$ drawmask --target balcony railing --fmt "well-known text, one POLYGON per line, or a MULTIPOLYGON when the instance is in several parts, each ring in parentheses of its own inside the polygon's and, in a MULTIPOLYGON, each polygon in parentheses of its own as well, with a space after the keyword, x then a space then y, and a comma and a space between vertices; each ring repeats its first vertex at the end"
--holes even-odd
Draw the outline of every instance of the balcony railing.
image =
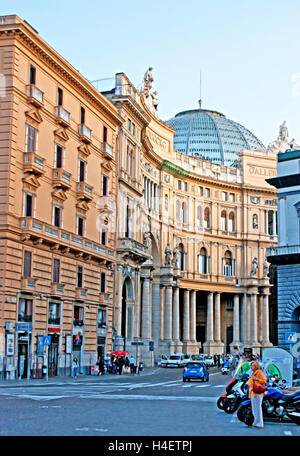
POLYGON ((27 95, 29 99, 30 102, 36 106, 39 107, 43 105, 43 92, 33 84, 31 84, 27 86, 27 95))
POLYGON ((113 150, 112 146, 105 142, 102 145, 102 151, 104 155, 108 158, 113 158, 113 150))
POLYGON ((86 296, 86 289, 81 287, 77 287, 75 292, 76 294, 76 299, 81 300, 85 298, 86 296))
POLYGON ((35 278, 27 277, 22 277, 21 280, 21 291, 25 291, 32 292, 35 290, 36 283, 36 279, 35 278))
POLYGON ((53 168, 52 182, 54 186, 58 186, 67 189, 71 187, 71 174, 63 169, 64 168, 55 168, 54 170, 53 168))
POLYGON ((84 124, 80 124, 78 128, 78 132, 81 140, 85 142, 91 142, 92 138, 92 132, 90 128, 89 128, 84 124))
POLYGON ((44 161, 46 160, 34 152, 25 152, 24 155, 24 159, 23 164, 24 168, 24 172, 31 172, 31 173, 39 175, 44 174, 44 161))
POLYGON ((299 255, 300 253, 300 245, 288 245, 284 246, 279 246, 267 248, 266 253, 267 256, 271 256, 290 255, 299 255))
POLYGON ((66 126, 70 125, 70 113, 65 109, 61 106, 57 106, 56 109, 56 118, 58 122, 64 126, 66 126))
POLYGON ((60 317, 49 317, 48 320, 48 324, 56 325, 59 326, 60 324, 60 317))
POLYGON ((62 228, 55 227, 52 225, 32 217, 20 217, 20 226, 23 235, 29 235, 33 238, 42 238, 47 242, 51 242, 55 244, 59 244, 62 248, 69 248, 88 255, 93 255, 98 258, 106 258, 107 261, 112 261, 115 255, 115 252, 102 245, 84 237, 78 237, 73 233, 62 228))
POLYGON ((18 314, 18 322, 32 322, 32 315, 24 314, 18 314))
POLYGON ((84 182, 77 182, 77 198, 79 199, 83 199, 92 200, 93 197, 92 194, 93 187, 84 182))
POLYGON ((84 321, 80 319, 74 319, 73 321, 73 325, 76 326, 84 326, 84 321))

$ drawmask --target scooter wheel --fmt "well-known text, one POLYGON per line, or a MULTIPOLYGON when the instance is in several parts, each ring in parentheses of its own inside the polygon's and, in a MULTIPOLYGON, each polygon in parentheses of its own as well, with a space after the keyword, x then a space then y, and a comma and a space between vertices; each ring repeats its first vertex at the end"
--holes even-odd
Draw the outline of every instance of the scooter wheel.
POLYGON ((244 406, 240 406, 237 411, 237 417, 240 421, 245 423, 246 425, 251 426, 253 423, 254 422, 254 418, 251 410, 251 406, 247 405, 242 405, 244 406))
POLYGON ((223 409, 227 414, 233 414, 236 410, 237 409, 236 400, 227 398, 224 402, 223 409))
POLYGON ((217 402, 217 407, 222 410, 223 410, 224 402, 226 398, 222 397, 220 397, 217 402))

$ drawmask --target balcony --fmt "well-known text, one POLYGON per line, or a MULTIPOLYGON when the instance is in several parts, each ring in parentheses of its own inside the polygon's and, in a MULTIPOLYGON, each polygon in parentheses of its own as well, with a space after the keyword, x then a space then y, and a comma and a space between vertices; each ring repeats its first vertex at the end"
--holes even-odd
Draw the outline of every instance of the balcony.
POLYGON ((92 131, 84 124, 80 124, 78 128, 78 133, 81 141, 88 143, 91 143, 92 139, 92 131))
POLYGON ((79 326, 80 327, 84 326, 84 320, 78 319, 74 319, 73 321, 73 325, 75 326, 79 326))
POLYGON ((53 168, 52 179, 52 183, 54 187, 60 187, 66 190, 70 188, 71 188, 71 174, 63 169, 64 168, 55 168, 54 170, 53 168))
POLYGON ((25 152, 24 154, 23 165, 25 174, 27 172, 32 173, 38 176, 44 174, 44 165, 45 159, 40 156, 34 152, 25 152))
POLYGON ((84 182, 77 182, 77 199, 81 200, 82 199, 89 201, 93 199, 92 193, 93 187, 84 182))
POLYGON ((37 279, 30 277, 22 277, 21 280, 21 292, 25 292, 31 293, 35 291, 36 287, 36 281, 37 279))
POLYGON ((55 113, 57 122, 61 125, 65 127, 69 126, 70 124, 70 113, 61 106, 57 106, 55 109, 55 113))
POLYGON ((142 244, 134 239, 128 238, 119 238, 118 242, 117 253, 124 259, 130 259, 137 263, 137 264, 141 264, 150 259, 150 254, 146 252, 146 247, 142 244))
POLYGON ((43 106, 43 92, 39 89, 33 84, 31 84, 27 86, 27 91, 28 101, 32 104, 37 107, 39 107, 43 106))
POLYGON ((109 300, 109 295, 108 293, 100 292, 99 295, 99 303, 102 304, 107 304, 109 300))
POLYGON ((104 157, 108 159, 112 159, 113 157, 113 150, 112 146, 105 142, 102 145, 102 150, 104 157))
POLYGON ((55 282, 51 283, 51 295, 54 296, 59 297, 63 297, 64 293, 64 285, 63 285, 59 283, 53 283, 55 282))
POLYGON ((60 324, 60 317, 49 317, 48 320, 48 324, 51 325, 59 326, 60 324))
POLYGON ((86 289, 81 287, 76 287, 75 293, 77 301, 78 300, 84 300, 82 299, 86 298, 86 289))
POLYGON ((271 247, 266 249, 266 255, 267 259, 270 263, 279 265, 282 264, 296 264, 300 263, 300 245, 286 245, 282 246, 271 247))
POLYGON ((32 322, 32 315, 21 313, 22 314, 18 314, 18 322, 32 322))
POLYGON ((59 228, 35 218, 31 217, 20 217, 20 227, 22 231, 22 235, 32 239, 34 243, 40 240, 43 240, 44 244, 53 245, 58 245, 62 250, 62 252, 67 251, 71 251, 88 256, 92 256, 98 260, 105 260, 108 264, 113 262, 115 257, 115 252, 107 247, 82 236, 77 236, 73 233, 62 228, 59 228))

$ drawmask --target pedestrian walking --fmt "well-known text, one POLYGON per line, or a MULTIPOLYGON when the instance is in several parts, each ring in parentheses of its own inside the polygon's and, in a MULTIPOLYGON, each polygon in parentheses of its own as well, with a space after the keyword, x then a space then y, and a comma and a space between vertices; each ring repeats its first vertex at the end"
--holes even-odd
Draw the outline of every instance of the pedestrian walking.
POLYGON ((217 355, 217 365, 219 369, 221 364, 220 359, 220 355, 217 355))
POLYGON ((118 371, 119 375, 121 375, 123 370, 123 367, 125 363, 124 357, 120 357, 117 362, 118 371))
POLYGON ((129 361, 130 365, 130 371, 131 375, 134 375, 135 371, 135 358, 132 356, 131 356, 129 361))
POLYGON ((79 366, 78 360, 76 357, 73 359, 72 368, 72 376, 73 378, 77 378, 77 374, 79 366))
POLYGON ((254 417, 254 421, 251 427, 258 428, 263 428, 264 426, 263 422, 262 403, 266 388, 265 387, 267 381, 265 376, 262 371, 258 362, 252 360, 251 365, 252 374, 248 382, 249 386, 249 397, 251 401, 251 405, 252 413, 254 417))
POLYGON ((125 359, 125 365, 124 363, 125 368, 125 372, 128 373, 130 373, 130 364, 129 359, 127 356, 125 359))
POLYGON ((141 375, 139 374, 143 371, 144 365, 145 364, 141 361, 140 360, 138 367, 138 375, 141 375))
POLYGON ((98 372, 98 376, 100 375, 104 375, 105 371, 104 367, 104 363, 102 357, 100 357, 97 363, 99 369, 98 372))

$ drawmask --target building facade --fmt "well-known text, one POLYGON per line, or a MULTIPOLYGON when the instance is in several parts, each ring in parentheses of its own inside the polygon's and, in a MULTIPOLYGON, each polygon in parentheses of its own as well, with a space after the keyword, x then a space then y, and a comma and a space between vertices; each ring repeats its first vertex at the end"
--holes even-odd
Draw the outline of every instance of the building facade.
POLYGON ((116 246, 115 233, 106 229, 117 194, 116 156, 117 128, 123 121, 113 106, 76 70, 43 40, 35 30, 17 16, 0 17, 0 60, 1 86, 0 105, 1 203, 0 226, 1 231, 0 310, 0 375, 5 378, 39 376, 47 365, 49 376, 70 373, 72 358, 77 356, 82 372, 88 372, 99 356, 113 348, 113 302, 114 284, 112 270, 116 260, 116 246))
MULTIPOLYGON (((124 74, 117 74, 114 88, 105 94, 125 119, 124 125, 119 127, 119 161, 118 165, 120 196, 119 200, 115 304, 116 343, 119 349, 126 349, 150 365, 163 353, 177 352, 198 353, 212 353, 237 352, 249 347, 254 353, 269 345, 269 304, 270 286, 265 254, 266 248, 277 243, 276 220, 277 203, 275 188, 268 184, 265 179, 276 175, 276 153, 260 145, 255 148, 241 149, 235 155, 235 165, 230 167, 192 156, 174 149, 174 128, 158 118, 156 97, 150 91, 153 80, 147 72, 141 92, 135 88, 124 74)), ((212 117, 221 114, 209 111, 212 117)))
POLYGON ((272 246, 267 250, 268 259, 276 268, 277 274, 278 322, 277 320, 278 334, 278 346, 292 352, 292 354, 300 359, 299 349, 300 327, 300 151, 298 146, 294 149, 289 148, 283 152, 279 152, 277 158, 277 177, 267 180, 270 184, 277 188, 278 204, 278 246, 272 246), (291 344, 286 336, 290 332, 295 333, 294 341, 291 344))

